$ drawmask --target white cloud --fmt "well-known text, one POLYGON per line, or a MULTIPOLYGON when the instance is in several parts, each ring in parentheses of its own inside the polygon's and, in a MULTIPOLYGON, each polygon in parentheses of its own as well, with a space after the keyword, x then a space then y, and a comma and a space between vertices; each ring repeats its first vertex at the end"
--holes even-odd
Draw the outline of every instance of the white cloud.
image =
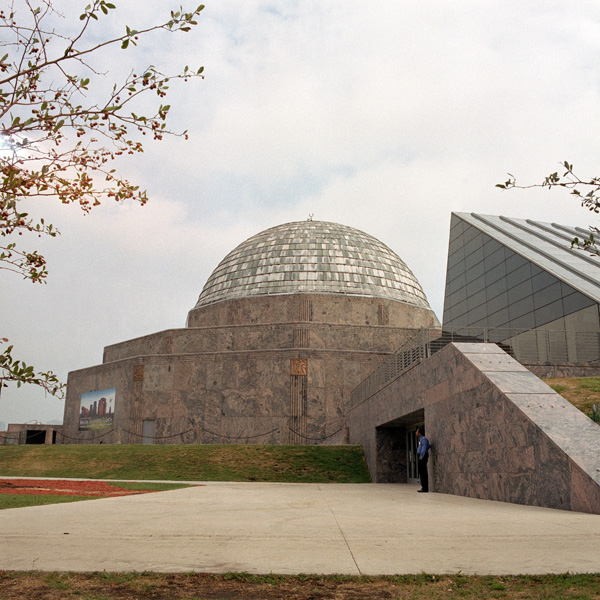
MULTIPOLYGON (((207 4, 193 33, 156 37, 133 52, 111 51, 102 63, 110 78, 130 71, 132 60, 173 70, 185 64, 205 66, 206 80, 172 85, 171 103, 174 129, 190 129, 190 142, 174 138, 146 147, 146 153, 122 163, 121 172, 147 189, 152 200, 147 207, 106 205, 84 218, 74 207, 53 206, 43 213, 64 232, 59 239, 39 242, 48 255, 51 275, 48 285, 36 287, 0 272, 4 320, 2 335, 10 337, 25 360, 65 376, 67 371, 99 363, 104 345, 163 329, 182 326, 208 275, 226 253, 249 236, 270 226, 314 216, 356 227, 381 239, 401 256, 419 278, 436 312, 441 317, 449 220, 451 210, 524 217, 575 224, 589 223, 592 217, 564 193, 544 190, 501 192, 493 187, 509 170, 525 183, 539 180, 566 158, 580 167, 582 174, 596 174, 600 134, 599 94, 600 6, 588 0, 567 4, 553 0, 428 2, 390 1, 329 3, 306 1, 231 0, 207 4)), ((60 418, 61 405, 28 391, 8 389, 0 399, 0 419, 5 422, 60 418)), ((101 27, 121 31, 125 23, 139 27, 168 10, 163 1, 125 2, 101 27)))

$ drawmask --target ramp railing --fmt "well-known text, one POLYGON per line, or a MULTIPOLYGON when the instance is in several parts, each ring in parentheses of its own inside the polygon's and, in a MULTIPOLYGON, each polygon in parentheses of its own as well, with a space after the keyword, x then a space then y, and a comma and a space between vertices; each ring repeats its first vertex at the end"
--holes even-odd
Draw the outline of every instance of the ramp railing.
POLYGON ((495 343, 521 363, 579 364, 584 363, 600 364, 600 332, 578 332, 558 330, 535 329, 531 330, 510 328, 421 328, 403 343, 399 350, 385 360, 351 392, 350 399, 346 406, 346 411, 351 410, 363 402, 390 382, 406 372, 451 342, 495 343))

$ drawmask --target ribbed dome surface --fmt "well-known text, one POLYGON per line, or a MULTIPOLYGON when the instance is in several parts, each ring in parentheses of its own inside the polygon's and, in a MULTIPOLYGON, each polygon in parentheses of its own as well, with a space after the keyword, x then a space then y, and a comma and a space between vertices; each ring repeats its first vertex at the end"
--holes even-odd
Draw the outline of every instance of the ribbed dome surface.
POLYGON ((429 308, 425 294, 415 277, 398 255, 377 239, 357 229, 334 223, 318 221, 303 221, 279 225, 257 234, 240 244, 223 259, 208 279, 200 295, 196 308, 228 299, 280 294, 315 293, 357 295, 391 299, 429 308))

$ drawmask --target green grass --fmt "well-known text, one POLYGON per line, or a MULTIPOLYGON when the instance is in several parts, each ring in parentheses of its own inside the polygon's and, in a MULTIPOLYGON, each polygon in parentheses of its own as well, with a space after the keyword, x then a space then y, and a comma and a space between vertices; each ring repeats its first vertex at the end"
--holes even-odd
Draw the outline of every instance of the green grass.
POLYGON ((0 510, 6 509, 27 507, 30 506, 37 506, 60 503, 97 499, 101 496, 78 496, 56 495, 48 494, 44 495, 22 494, 0 494, 0 510))
POLYGON ((77 478, 191 481, 239 481, 339 483, 362 483, 371 482, 362 448, 358 446, 277 446, 255 445, 91 445, 19 446, 0 446, 0 476, 55 477, 77 478))
POLYGON ((589 417, 592 418, 592 407, 595 403, 600 412, 600 377, 582 377, 580 378, 548 378, 544 380, 551 388, 559 394, 589 417))

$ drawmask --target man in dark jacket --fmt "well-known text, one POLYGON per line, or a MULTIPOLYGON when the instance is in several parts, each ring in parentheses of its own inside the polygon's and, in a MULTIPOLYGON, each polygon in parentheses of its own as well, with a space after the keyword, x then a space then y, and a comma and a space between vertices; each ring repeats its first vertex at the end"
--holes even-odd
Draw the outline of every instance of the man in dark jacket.
POLYGON ((416 435, 418 439, 418 445, 417 449, 418 459, 418 473, 422 488, 417 492, 424 493, 428 493, 428 475, 427 464, 429 456, 429 451, 430 445, 428 439, 425 437, 423 428, 418 428, 416 431, 416 435))

